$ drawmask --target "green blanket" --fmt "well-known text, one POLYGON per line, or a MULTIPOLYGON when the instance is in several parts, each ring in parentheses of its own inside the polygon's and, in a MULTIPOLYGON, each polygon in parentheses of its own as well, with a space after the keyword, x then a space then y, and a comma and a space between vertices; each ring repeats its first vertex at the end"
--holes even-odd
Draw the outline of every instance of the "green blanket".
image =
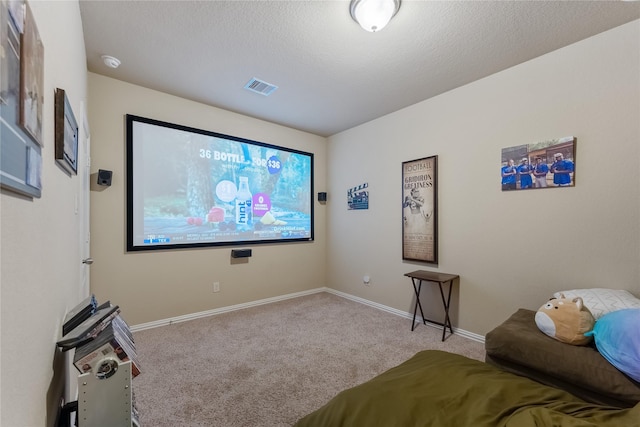
POLYGON ((295 427, 371 427, 375 426, 388 427, 421 426, 450 427, 640 427, 640 403, 631 409, 621 409, 587 403, 570 394, 500 370, 490 365, 458 355, 439 351, 428 350, 418 353, 412 358, 365 383, 340 393, 322 407, 298 421, 295 427))

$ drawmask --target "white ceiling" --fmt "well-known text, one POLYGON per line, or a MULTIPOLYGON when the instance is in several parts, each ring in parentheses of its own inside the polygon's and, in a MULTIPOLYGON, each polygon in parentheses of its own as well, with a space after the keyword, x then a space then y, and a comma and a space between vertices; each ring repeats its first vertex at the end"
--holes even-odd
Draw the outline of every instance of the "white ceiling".
POLYGON ((403 0, 399 12, 386 28, 376 34, 363 31, 349 16, 349 1, 300 0, 296 1, 116 1, 80 0, 80 8, 84 30, 88 69, 92 72, 319 135, 328 136, 369 121, 617 26, 640 18, 640 2, 604 1, 432 1, 403 0), (253 76, 280 87, 267 98, 242 88, 253 76), (117 57, 123 63, 117 70, 106 67, 100 59, 105 54, 117 57))

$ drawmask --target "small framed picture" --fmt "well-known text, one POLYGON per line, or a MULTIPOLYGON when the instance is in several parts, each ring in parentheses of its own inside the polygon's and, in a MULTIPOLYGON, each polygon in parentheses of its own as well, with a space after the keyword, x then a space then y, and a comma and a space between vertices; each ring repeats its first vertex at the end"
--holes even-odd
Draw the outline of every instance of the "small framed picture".
POLYGON ((78 150, 78 126, 66 94, 64 90, 57 88, 55 95, 55 159, 60 165, 70 173, 77 174, 78 150))

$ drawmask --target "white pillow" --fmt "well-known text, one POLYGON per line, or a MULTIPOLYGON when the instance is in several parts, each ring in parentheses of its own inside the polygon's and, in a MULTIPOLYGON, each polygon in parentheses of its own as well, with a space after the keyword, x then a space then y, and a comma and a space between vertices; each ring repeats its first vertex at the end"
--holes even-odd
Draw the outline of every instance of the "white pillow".
POLYGON ((554 295, 555 298, 560 298, 560 294, 564 294, 566 298, 571 299, 581 297, 585 306, 590 310, 595 320, 610 312, 628 308, 640 308, 640 300, 634 296, 629 292, 625 290, 620 290, 601 288, 594 288, 592 289, 579 289, 556 292, 554 295))

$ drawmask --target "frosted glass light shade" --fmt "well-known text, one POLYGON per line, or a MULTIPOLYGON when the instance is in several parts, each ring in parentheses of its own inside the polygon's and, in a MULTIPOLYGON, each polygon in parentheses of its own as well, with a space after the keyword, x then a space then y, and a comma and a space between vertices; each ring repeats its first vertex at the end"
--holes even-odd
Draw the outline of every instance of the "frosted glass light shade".
POLYGON ((350 12, 353 19, 365 30, 371 32, 376 32, 381 30, 389 23, 391 19, 397 12, 400 6, 400 0, 352 0, 350 6, 350 12))

